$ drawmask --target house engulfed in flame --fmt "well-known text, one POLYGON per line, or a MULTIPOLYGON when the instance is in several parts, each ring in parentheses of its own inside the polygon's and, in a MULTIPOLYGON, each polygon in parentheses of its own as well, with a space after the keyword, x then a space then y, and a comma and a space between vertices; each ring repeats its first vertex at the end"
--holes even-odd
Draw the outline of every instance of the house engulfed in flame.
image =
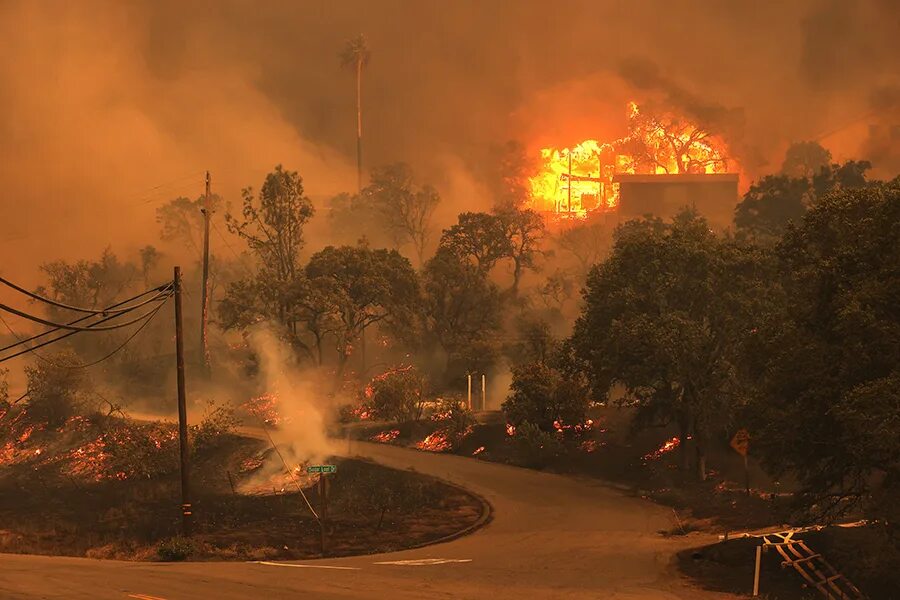
MULTIPOLYGON (((678 187, 687 184, 691 194, 703 197, 704 193, 694 194, 699 188, 696 184, 719 184, 712 194, 717 202, 722 192, 732 200, 737 197, 737 174, 728 173, 729 163, 724 142, 688 120, 670 112, 642 112, 635 102, 628 104, 628 136, 604 144, 590 138, 570 148, 545 148, 541 150, 540 168, 530 179, 532 209, 564 219, 584 219, 591 213, 608 213, 620 210, 623 183, 671 183, 678 187), (718 175, 707 180, 703 175, 718 175)), ((644 189, 636 206, 627 211, 648 209, 647 193, 644 189)), ((672 196, 667 186, 655 186, 649 195, 672 196)), ((665 206, 681 200, 671 199, 659 201, 665 206)), ((647 210, 655 214, 672 212, 667 210, 647 210)), ((653 208, 652 198, 648 204, 653 208)))

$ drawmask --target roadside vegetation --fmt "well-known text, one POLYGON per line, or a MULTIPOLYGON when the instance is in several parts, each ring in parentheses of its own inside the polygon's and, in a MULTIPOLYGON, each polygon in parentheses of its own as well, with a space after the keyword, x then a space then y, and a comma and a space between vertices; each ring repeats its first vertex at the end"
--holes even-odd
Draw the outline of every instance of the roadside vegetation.
MULTIPOLYGON (((483 204, 440 223, 441 195, 403 163, 376 168, 360 191, 313 204, 300 174, 279 165, 233 207, 218 198, 176 198, 158 209, 159 237, 129 260, 108 250, 95 260, 61 260, 41 265, 42 294, 61 304, 101 308, 169 277, 162 256, 186 251, 199 260, 204 201, 217 208, 211 223, 226 244, 211 261, 212 377, 204 393, 217 400, 191 429, 198 482, 197 514, 205 533, 191 541, 173 539, 158 549, 158 556, 206 556, 241 543, 225 531, 253 532, 253 547, 275 548, 272 555, 305 556, 314 530, 291 491, 248 497, 233 492, 246 462, 262 451, 256 443, 234 436, 237 419, 227 406, 245 406, 257 424, 286 428, 302 418, 266 377, 266 356, 250 342, 263 323, 288 350, 290 372, 304 375, 322 397, 323 422, 340 420, 358 438, 618 481, 676 508, 679 525, 665 535, 865 518, 874 547, 899 550, 897 498, 900 493, 900 312, 900 180, 873 180, 867 161, 832 163, 826 150, 807 145, 790 149, 783 172, 758 178, 737 205, 731 231, 714 231, 703 216, 687 208, 668 218, 646 217, 614 225, 600 217, 555 224, 529 208, 528 160, 520 146, 497 148, 483 204), (740 430, 749 436, 749 491, 741 458, 728 444, 740 430), (482 411, 482 380, 494 410, 482 411)), ((81 540, 78 553, 138 538, 144 546, 93 552, 136 557, 149 540, 174 538, 178 515, 174 495, 177 437, 167 423, 129 421, 123 407, 140 398, 144 408, 166 412, 171 405, 171 325, 157 319, 134 342, 123 333, 71 338, 25 366, 18 386, 0 385, 0 491, 9 502, 23 493, 43 494, 32 506, 53 505, 61 485, 74 505, 103 504, 106 517, 85 521, 58 512, 48 531, 32 530, 28 542, 2 542, 6 548, 51 547, 56 539, 81 540)), ((360 526, 375 547, 399 547, 417 540, 409 519, 431 519, 434 504, 470 518, 459 492, 403 479, 350 463, 335 477, 336 538, 360 526)), ((896 573, 891 550, 874 556, 867 580, 896 573)), ((199 330, 200 312, 193 302, 186 310, 186 329, 199 330)), ((369 551, 348 537, 331 551, 369 551)), ((188 364, 199 367, 204 350, 190 342, 188 364)), ((199 262, 186 269, 186 283, 197 290, 199 262)), ((55 306, 45 315, 58 322, 74 316, 55 306)))

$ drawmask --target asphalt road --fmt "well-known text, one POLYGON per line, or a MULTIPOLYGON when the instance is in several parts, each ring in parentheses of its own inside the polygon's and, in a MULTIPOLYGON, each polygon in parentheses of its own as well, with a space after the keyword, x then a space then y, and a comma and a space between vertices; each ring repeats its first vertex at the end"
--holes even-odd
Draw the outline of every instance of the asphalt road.
POLYGON ((411 468, 461 485, 486 498, 494 508, 494 518, 486 527, 454 541, 409 551, 341 559, 311 560, 292 563, 140 563, 22 555, 0 555, 0 600, 43 599, 231 600, 257 598, 268 600, 305 598, 316 599, 504 599, 583 598, 616 600, 733 598, 729 595, 700 591, 679 577, 672 563, 672 554, 686 545, 701 544, 711 538, 664 539, 655 532, 673 527, 673 511, 592 481, 537 472, 460 457, 430 454, 383 445, 354 442, 353 453, 396 468, 411 468))

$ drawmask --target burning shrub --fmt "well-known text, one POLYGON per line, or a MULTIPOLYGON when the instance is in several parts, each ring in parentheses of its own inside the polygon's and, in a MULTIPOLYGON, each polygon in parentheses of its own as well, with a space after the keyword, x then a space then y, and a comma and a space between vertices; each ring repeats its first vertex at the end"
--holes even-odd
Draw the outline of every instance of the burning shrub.
POLYGON ((400 423, 419 420, 422 414, 426 383, 425 378, 411 366, 390 370, 374 378, 366 389, 366 396, 371 405, 372 412, 377 418, 390 420, 400 423))
POLYGON ((562 455, 565 449, 563 444, 558 437, 529 422, 523 422, 516 429, 515 435, 511 437, 520 458, 525 465, 531 467, 544 467, 551 463, 562 455))
POLYGON ((508 423, 517 428, 527 422, 546 432, 553 432, 556 428, 553 423, 583 423, 589 404, 589 391, 581 376, 567 374, 542 362, 535 362, 513 368, 512 393, 502 405, 502 409, 506 415, 508 423))
POLYGON ((83 408, 84 402, 83 396, 88 391, 89 383, 82 369, 72 368, 80 363, 73 352, 62 352, 52 356, 49 361, 42 361, 33 366, 26 366, 24 370, 27 378, 27 411, 31 419, 36 422, 44 422, 51 427, 59 427, 83 408))
POLYGON ((202 419, 200 423, 191 427, 193 451, 199 454, 205 453, 219 446, 225 438, 234 432, 236 428, 241 422, 231 407, 218 404, 214 401, 209 401, 202 419))
POLYGON ((95 481, 110 480, 120 480, 138 477, 147 479, 172 472, 177 466, 178 435, 175 426, 161 422, 137 423, 117 419, 110 427, 93 440, 72 451, 68 457, 71 462, 69 471, 72 475, 85 477, 95 481))
POLYGON ((455 399, 441 399, 435 411, 432 415, 432 419, 442 424, 449 437, 456 439, 463 437, 469 433, 476 422, 472 412, 463 402, 455 399))

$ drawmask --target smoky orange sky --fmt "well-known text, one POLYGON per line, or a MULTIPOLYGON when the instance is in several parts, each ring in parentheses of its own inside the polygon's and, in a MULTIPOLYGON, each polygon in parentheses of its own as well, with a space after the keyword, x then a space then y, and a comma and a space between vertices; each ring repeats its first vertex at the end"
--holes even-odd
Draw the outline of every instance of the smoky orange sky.
POLYGON ((214 190, 237 204, 241 187, 255 185, 277 162, 300 172, 314 200, 355 188, 355 92, 352 74, 340 68, 338 54, 346 38, 363 32, 373 53, 363 84, 366 168, 400 160, 410 162, 422 179, 438 185, 451 212, 491 203, 479 182, 479 168, 493 144, 516 138, 532 149, 621 134, 627 98, 658 97, 689 113, 723 115, 729 141, 750 173, 776 169, 789 141, 819 138, 839 158, 870 158, 883 172, 900 166, 864 155, 871 119, 900 119, 889 107, 900 97, 900 5, 892 0, 860 2, 823 1, 635 2, 458 0, 454 2, 387 0, 261 2, 89 1, 4 1, 0 2, 0 171, 3 181, 0 251, 3 273, 22 279, 33 278, 39 263, 56 258, 96 256, 108 244, 123 255, 156 240, 155 207, 176 195, 199 196, 205 169, 212 171, 214 190))

